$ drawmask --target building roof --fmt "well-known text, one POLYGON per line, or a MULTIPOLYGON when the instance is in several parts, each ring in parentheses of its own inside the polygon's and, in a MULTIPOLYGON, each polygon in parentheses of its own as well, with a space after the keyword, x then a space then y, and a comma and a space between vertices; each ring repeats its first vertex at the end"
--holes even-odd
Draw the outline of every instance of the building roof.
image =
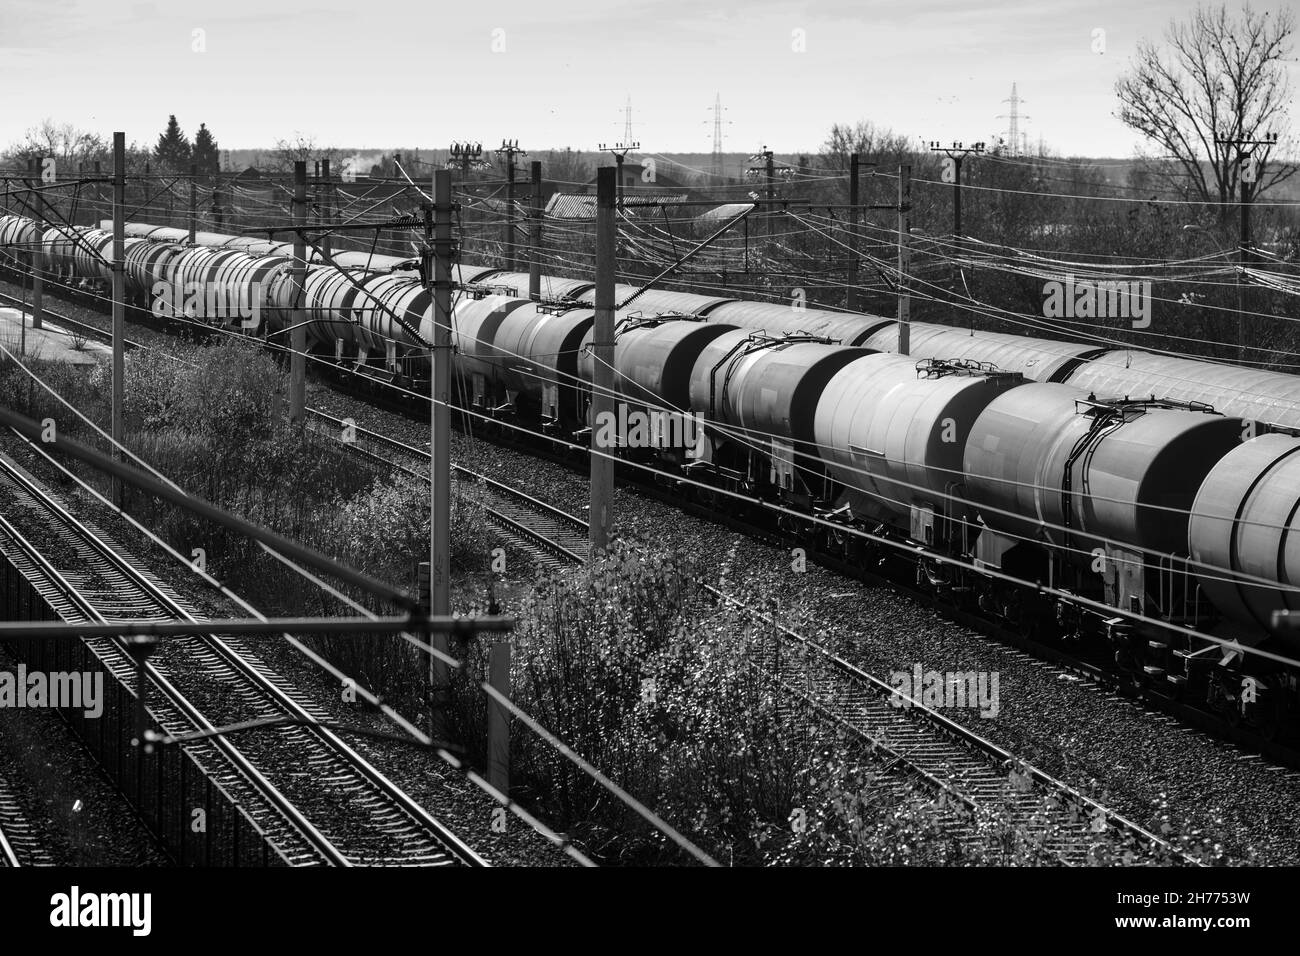
MULTIPOLYGON (((595 218, 597 196, 593 194, 565 194, 556 192, 547 204, 545 215, 556 219, 579 220, 591 220, 595 218)), ((687 194, 658 194, 654 195, 636 194, 624 194, 623 205, 625 213, 630 216, 654 214, 662 216, 661 208, 668 207, 671 216, 674 204, 687 202, 687 194)))

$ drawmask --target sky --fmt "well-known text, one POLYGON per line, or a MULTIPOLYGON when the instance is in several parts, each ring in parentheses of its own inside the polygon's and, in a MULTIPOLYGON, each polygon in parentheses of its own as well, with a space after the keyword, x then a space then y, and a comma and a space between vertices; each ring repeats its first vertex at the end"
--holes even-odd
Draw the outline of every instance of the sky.
MULTIPOLYGON (((918 139, 988 141, 1007 129, 1008 95, 1017 82, 1029 139, 1061 155, 1130 157, 1139 140, 1117 120, 1114 86, 1141 38, 1158 39, 1171 19, 1193 9, 1188 0, 807 0, 595 0, 481 0, 465 3, 370 0, 157 0, 3 0, 0 10, 0 146, 10 145, 45 117, 152 146, 172 112, 189 136, 205 121, 223 148, 262 148, 299 133, 325 146, 364 148, 445 147, 453 140, 477 140, 492 148, 507 136, 534 154, 549 148, 591 149, 623 138, 625 102, 631 96, 633 133, 645 152, 708 152, 712 147, 714 94, 724 106, 724 151, 755 151, 765 144, 784 156, 817 151, 832 124, 866 120, 918 139)), ((1256 9, 1280 9, 1282 3, 1255 3, 1256 9)))

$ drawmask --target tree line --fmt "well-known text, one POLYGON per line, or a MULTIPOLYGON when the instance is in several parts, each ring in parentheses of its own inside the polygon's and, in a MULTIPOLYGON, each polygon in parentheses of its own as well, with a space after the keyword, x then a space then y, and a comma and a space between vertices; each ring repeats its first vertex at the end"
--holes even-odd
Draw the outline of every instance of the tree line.
MULTIPOLYGON (((89 169, 97 162, 105 169, 112 167, 112 140, 99 133, 80 129, 69 123, 57 123, 50 117, 26 131, 23 138, 0 153, 0 161, 9 166, 24 167, 29 159, 49 157, 55 159, 59 168, 68 170, 89 169)), ((204 122, 191 141, 172 114, 152 150, 133 142, 127 146, 127 168, 132 174, 142 172, 147 167, 154 171, 188 174, 193 164, 200 176, 215 176, 220 170, 220 154, 217 141, 204 122)))

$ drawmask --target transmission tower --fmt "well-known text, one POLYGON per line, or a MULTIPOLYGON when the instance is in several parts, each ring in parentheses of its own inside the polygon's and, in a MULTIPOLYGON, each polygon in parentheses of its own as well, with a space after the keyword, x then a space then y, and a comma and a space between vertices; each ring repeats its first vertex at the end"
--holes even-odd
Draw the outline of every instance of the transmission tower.
POLYGON ((723 125, 724 121, 722 117, 724 110, 721 103, 720 92, 715 97, 715 103, 712 109, 714 115, 713 120, 713 140, 711 164, 711 175, 717 180, 722 180, 725 174, 722 148, 723 142, 723 125))
POLYGON ((1020 121, 1031 118, 1026 114, 1020 113, 1019 108, 1025 101, 1017 95, 1017 84, 1013 81, 1010 97, 1002 101, 1010 104, 1010 113, 998 115, 999 119, 1005 118, 1009 120, 1009 126, 1006 136, 1008 150, 1012 156, 1018 156, 1027 151, 1026 138, 1021 136, 1020 121))
POLYGON ((625 115, 623 143, 631 143, 633 140, 632 104, 630 94, 628 94, 624 111, 625 115))

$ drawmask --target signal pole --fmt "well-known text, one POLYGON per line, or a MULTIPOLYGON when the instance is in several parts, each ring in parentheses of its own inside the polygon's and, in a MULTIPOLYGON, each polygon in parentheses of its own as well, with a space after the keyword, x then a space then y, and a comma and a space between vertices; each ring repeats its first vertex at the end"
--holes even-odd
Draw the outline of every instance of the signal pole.
POLYGON ((533 301, 540 301, 542 229, 543 210, 542 199, 542 165, 540 161, 532 161, 530 165, 531 197, 531 225, 529 251, 529 298, 533 301))
MULTIPOLYGON (((1245 269, 1250 260, 1251 231, 1250 210, 1252 187, 1257 180, 1259 171, 1253 157, 1255 147, 1264 147, 1266 152, 1277 143, 1277 133, 1268 133, 1261 139, 1251 139, 1242 137, 1216 136, 1214 141, 1216 145, 1229 145, 1235 147, 1241 184, 1239 266, 1237 278, 1238 346, 1238 363, 1245 363, 1245 269)), ((1257 164, 1261 167, 1266 159, 1257 164)))
POLYGON ((614 471, 611 449, 601 449, 597 443, 601 422, 614 414, 614 294, 617 229, 615 210, 615 168, 606 166, 597 170, 596 257, 595 315, 592 344, 594 367, 591 406, 591 435, 589 541, 592 556, 607 548, 611 524, 614 471))
POLYGON ((897 309, 897 318, 899 329, 898 353, 905 356, 910 355, 910 299, 907 292, 907 278, 910 261, 910 186, 911 168, 910 164, 901 164, 899 170, 898 194, 897 309))
POLYGON ((616 165, 617 189, 617 206, 620 211, 624 208, 624 191, 623 166, 627 153, 640 148, 640 142, 619 142, 611 146, 601 142, 597 147, 602 151, 610 152, 614 157, 616 165))
POLYGON ((289 415, 291 423, 298 424, 303 423, 305 411, 306 330, 305 324, 304 291, 306 275, 306 245, 305 236, 307 195, 306 190, 306 161, 295 161, 294 176, 293 215, 295 227, 293 254, 292 285, 295 305, 292 311, 291 348, 290 409, 289 415))
MULTIPOLYGON (((433 182, 434 207, 426 213, 425 281, 432 284, 434 329, 431 358, 431 517, 429 614, 436 616, 450 614, 450 482, 451 478, 450 417, 452 273, 451 269, 453 208, 451 198, 451 171, 445 169, 434 171, 433 182)), ((434 739, 446 739, 446 707, 450 676, 447 663, 435 655, 430 655, 431 728, 434 739)), ((446 632, 430 632, 432 648, 445 654, 449 647, 446 632)))
POLYGON ((507 204, 503 251, 507 268, 514 270, 516 265, 515 242, 515 155, 527 156, 527 152, 520 148, 517 140, 503 140, 501 147, 496 150, 496 154, 506 156, 507 190, 507 204))
MULTIPOLYGON (((113 197, 112 280, 112 370, 111 431, 113 444, 112 455, 115 460, 121 461, 120 449, 123 435, 124 373, 124 313, 125 291, 124 283, 125 197, 125 132, 115 132, 113 139, 113 197)), ((117 508, 122 506, 123 484, 118 476, 112 478, 112 498, 117 508)))

